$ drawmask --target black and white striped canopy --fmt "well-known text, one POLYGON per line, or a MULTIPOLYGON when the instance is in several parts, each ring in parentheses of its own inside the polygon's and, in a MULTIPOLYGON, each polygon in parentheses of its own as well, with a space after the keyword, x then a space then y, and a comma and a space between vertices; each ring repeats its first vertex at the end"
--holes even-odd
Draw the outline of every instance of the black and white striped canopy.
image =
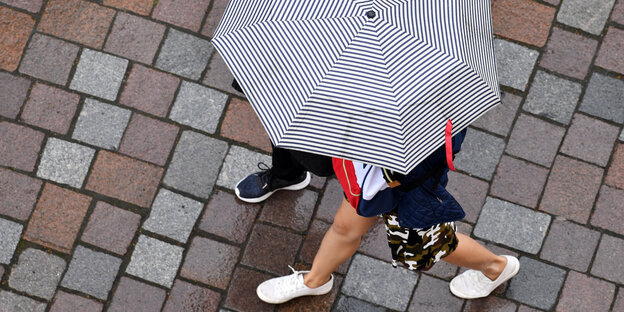
POLYGON ((276 146, 359 161, 406 173, 444 143, 446 120, 452 120, 455 134, 501 101, 495 66, 490 0, 230 0, 227 8, 212 41, 242 87, 272 140, 276 146))

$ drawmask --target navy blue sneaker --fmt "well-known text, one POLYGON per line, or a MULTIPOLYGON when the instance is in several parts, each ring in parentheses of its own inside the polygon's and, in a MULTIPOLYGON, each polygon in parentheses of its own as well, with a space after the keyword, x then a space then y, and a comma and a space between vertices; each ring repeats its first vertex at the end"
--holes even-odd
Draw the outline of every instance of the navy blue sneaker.
POLYGON ((258 203, 265 200, 278 190, 299 190, 304 188, 310 183, 311 177, 310 172, 304 172, 301 176, 294 180, 287 180, 279 178, 273 176, 270 168, 265 163, 261 163, 257 165, 262 171, 250 175, 238 182, 235 188, 236 196, 241 200, 250 203, 258 203), (264 165, 265 169, 261 167, 260 164, 264 165))

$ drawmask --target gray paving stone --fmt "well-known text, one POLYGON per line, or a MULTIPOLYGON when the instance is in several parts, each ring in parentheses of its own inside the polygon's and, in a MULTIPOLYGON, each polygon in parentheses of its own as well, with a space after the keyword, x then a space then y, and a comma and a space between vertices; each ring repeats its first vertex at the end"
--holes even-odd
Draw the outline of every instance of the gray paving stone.
POLYGON ((623 129, 619 136, 619 140, 623 142, 624 142, 624 129, 623 129))
POLYGON ((77 188, 81 187, 86 176, 91 162, 95 154, 95 150, 88 147, 51 137, 49 138, 45 147, 43 153, 37 172, 38 177, 69 185, 77 188))
POLYGON ((399 268, 393 269, 388 263, 369 257, 360 254, 356 254, 353 259, 352 263, 343 283, 342 292, 347 295, 355 297, 359 299, 377 304, 396 310, 406 311, 408 302, 413 290, 417 283, 418 275, 404 268, 399 268), (378 287, 383 284, 385 287, 378 287))
POLYGON ((624 284, 624 261, 621 260, 624 258, 624 240, 605 234, 603 236, 592 266, 591 273, 592 274, 620 284, 624 284))
POLYGON ((186 243, 195 223, 201 212, 203 207, 202 203, 161 188, 153 203, 149 217, 143 225, 143 228, 149 231, 163 235, 183 243, 186 243))
POLYGON ((169 244, 147 236, 141 235, 136 245, 129 264, 126 269, 126 273, 133 275, 169 288, 171 288, 182 259, 183 248, 169 244))
POLYGON ((603 29, 613 7, 615 0, 563 0, 557 16, 557 21, 572 27, 578 28, 595 35, 600 35, 603 29))
POLYGON ((586 272, 596 249, 600 238, 600 233, 568 221, 562 218, 556 218, 552 224, 540 255, 541 258, 572 269, 582 272, 586 272))
POLYGON ((30 298, 12 293, 5 290, 0 290, 0 306, 3 310, 1 311, 14 312, 44 312, 46 308, 46 304, 37 301, 30 298))
POLYGON ((112 287, 116 276, 119 270, 122 260, 104 253, 91 250, 82 246, 77 246, 61 285, 68 288, 76 290, 83 293, 88 294, 103 300, 106 300, 112 287))
POLYGON ((436 312, 436 311, 445 312, 461 311, 464 302, 461 298, 456 297, 450 292, 448 282, 444 281, 426 275, 422 275, 412 298, 408 311, 413 312, 419 311, 436 312))
POLYGON ((553 308, 559 292, 563 285, 566 273, 564 270, 526 257, 520 257, 520 269, 517 275, 511 280, 510 285, 506 293, 506 297, 519 301, 525 304, 545 310, 549 310, 553 308))
POLYGON ((593 73, 579 109, 581 111, 599 117, 619 123, 624 123, 624 101, 621 100, 624 98, 624 81, 609 77, 598 73, 593 73))
POLYGON ((271 165, 271 157, 260 153, 255 152, 239 146, 232 145, 226 157, 217 181, 217 185, 233 190, 238 182, 249 174, 259 171, 258 166, 259 161, 271 165))
POLYGON ((332 311, 335 312, 386 312, 386 309, 358 299, 342 295, 338 298, 337 303, 332 311))
POLYGON ((569 124, 581 93, 581 85, 577 83, 566 80, 542 71, 538 71, 532 83, 526 100, 523 109, 537 115, 545 117, 563 124, 569 124))
POLYGON ((197 84, 183 81, 181 85, 179 93, 171 111, 169 118, 180 123, 208 133, 215 133, 219 121, 228 98, 228 95, 213 89, 197 84))
POLYGON ((72 137, 77 140, 107 149, 117 150, 118 148, 131 115, 131 111, 92 99, 86 99, 83 108, 79 115, 72 137))
POLYGON ((526 89, 531 74, 539 56, 539 52, 505 40, 495 39, 494 42, 499 82, 502 85, 508 86, 523 91, 526 89))
POLYGON ((12 268, 9 280, 9 286, 14 289, 25 292, 31 295, 51 300, 55 293, 56 289, 66 265, 66 261, 57 256, 36 249, 28 248, 21 253, 17 264, 12 268))
POLYGON ((128 64, 128 60, 89 49, 84 49, 81 56, 75 73, 70 86, 71 89, 98 97, 113 101, 116 99, 118 91, 121 85, 128 64))
POLYGON ((198 80, 206 67, 211 56, 214 51, 214 47, 208 41, 170 28, 166 39, 162 47, 156 63, 156 67, 169 72, 194 80, 198 80))
POLYGON ((474 127, 486 130, 502 136, 507 136, 515 118, 518 109, 522 100, 522 97, 510 93, 502 92, 503 98, 502 103, 489 111, 471 124, 474 127))
POLYGON ((14 253, 21 236, 23 227, 21 224, 17 223, 1 218, 0 219, 0 263, 9 264, 14 253))
POLYGON ((166 173, 163 182, 167 185, 175 189, 186 192, 202 198, 208 198, 212 191, 215 182, 218 176, 218 171, 227 152, 228 146, 226 142, 221 141, 190 131, 184 131, 179 141, 172 160, 166 173))
POLYGON ((474 230, 475 236, 495 242, 530 253, 535 254, 539 251, 540 247, 548 229, 551 217, 545 214, 494 198, 488 197, 482 211, 474 230))
POLYGON ((462 149, 454 161, 455 166, 459 170, 465 171, 470 174, 484 179, 491 180, 504 149, 505 149, 505 143, 503 139, 497 137, 475 129, 469 128, 465 140, 462 145, 462 149))

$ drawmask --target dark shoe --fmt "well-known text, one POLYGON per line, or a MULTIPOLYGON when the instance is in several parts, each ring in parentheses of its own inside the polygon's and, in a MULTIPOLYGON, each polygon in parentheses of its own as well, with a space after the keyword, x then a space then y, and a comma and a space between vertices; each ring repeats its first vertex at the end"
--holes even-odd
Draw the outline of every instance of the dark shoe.
POLYGON ((305 188, 310 183, 311 177, 308 172, 304 172, 301 176, 294 180, 286 180, 279 178, 273 176, 271 170, 264 163, 260 163, 266 167, 266 169, 264 169, 258 165, 259 168, 264 170, 250 175, 238 182, 235 188, 236 196, 241 200, 250 203, 258 203, 265 200, 278 190, 299 190, 305 188))

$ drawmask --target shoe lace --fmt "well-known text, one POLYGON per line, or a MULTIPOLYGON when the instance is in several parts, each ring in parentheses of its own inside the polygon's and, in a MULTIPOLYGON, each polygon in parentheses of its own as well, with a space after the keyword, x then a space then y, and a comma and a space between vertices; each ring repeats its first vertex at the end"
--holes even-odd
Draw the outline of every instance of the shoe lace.
POLYGON ((284 280, 284 284, 282 285, 281 286, 282 290, 288 292, 294 291, 305 287, 305 285, 303 281, 302 272, 298 271, 295 270, 292 266, 288 265, 288 266, 294 274, 289 275, 287 279, 284 280))
POLYGON ((260 182, 260 187, 264 188, 263 185, 268 185, 271 180, 272 174, 271 169, 268 165, 263 162, 258 162, 257 166, 261 171, 258 175, 260 182))

